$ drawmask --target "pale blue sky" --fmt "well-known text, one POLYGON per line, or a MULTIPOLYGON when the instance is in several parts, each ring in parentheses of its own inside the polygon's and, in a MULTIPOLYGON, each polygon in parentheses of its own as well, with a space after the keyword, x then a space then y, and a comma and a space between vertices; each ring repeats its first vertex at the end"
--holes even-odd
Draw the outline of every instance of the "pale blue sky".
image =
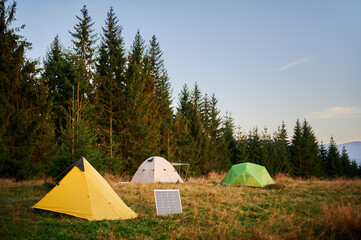
POLYGON ((94 22, 95 31, 100 33, 110 6, 112 5, 122 27, 127 49, 129 48, 138 29, 147 42, 154 33, 160 42, 173 90, 174 104, 178 104, 178 95, 185 82, 191 89, 196 81, 203 93, 215 93, 222 113, 231 112, 237 126, 246 132, 256 126, 261 129, 266 125, 272 134, 284 120, 291 136, 296 119, 306 118, 310 123, 319 141, 328 142, 332 134, 338 144, 361 139, 361 1, 250 1, 196 1, 192 0, 174 1, 137 1, 31 0, 19 0, 16 26, 24 23, 28 26, 21 32, 33 45, 33 50, 26 54, 32 58, 42 58, 57 33, 65 47, 71 47, 71 38, 69 32, 77 22, 75 15, 80 15, 80 10, 85 3, 94 22))

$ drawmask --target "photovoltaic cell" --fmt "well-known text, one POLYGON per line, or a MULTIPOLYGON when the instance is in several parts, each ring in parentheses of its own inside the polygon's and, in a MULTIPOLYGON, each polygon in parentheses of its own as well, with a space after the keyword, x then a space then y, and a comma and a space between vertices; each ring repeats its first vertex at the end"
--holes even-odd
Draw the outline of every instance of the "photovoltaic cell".
POLYGON ((173 214, 182 213, 182 208, 179 190, 177 189, 162 189, 160 190, 154 190, 156 206, 157 211, 157 215, 166 215, 173 214))

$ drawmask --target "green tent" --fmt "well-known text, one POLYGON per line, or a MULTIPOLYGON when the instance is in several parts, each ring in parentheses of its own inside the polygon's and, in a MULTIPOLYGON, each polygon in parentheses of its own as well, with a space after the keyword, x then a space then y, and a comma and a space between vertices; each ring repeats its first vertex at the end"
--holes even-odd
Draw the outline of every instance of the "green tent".
POLYGON ((222 182, 221 184, 224 185, 240 186, 242 185, 244 186, 263 187, 269 184, 275 184, 268 172, 266 168, 263 166, 252 163, 248 163, 244 163, 233 165, 222 182))

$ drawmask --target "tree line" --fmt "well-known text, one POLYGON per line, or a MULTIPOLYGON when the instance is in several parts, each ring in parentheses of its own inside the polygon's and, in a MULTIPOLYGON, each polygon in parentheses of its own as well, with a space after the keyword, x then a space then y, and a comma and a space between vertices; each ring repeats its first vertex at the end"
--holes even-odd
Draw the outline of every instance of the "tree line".
POLYGON ((246 134, 237 129, 230 114, 221 117, 215 94, 203 94, 196 82, 190 90, 185 84, 178 97, 177 107, 173 108, 171 85, 158 39, 154 35, 147 43, 142 37, 138 29, 130 49, 126 49, 121 26, 113 8, 110 7, 101 33, 94 33, 94 23, 85 5, 80 11, 80 15, 75 17, 78 22, 69 33, 73 39, 71 48, 63 47, 59 36, 55 36, 47 51, 43 62, 27 59, 24 53, 32 46, 19 32, 24 26, 12 27, 16 11, 16 2, 7 5, 6 0, 0 0, 0 174, 4 177, 31 178, 46 175, 56 176, 82 156, 86 157, 98 170, 115 174, 133 174, 141 163, 148 157, 157 155, 162 156, 172 162, 190 163, 192 175, 207 174, 212 171, 227 171, 231 165, 248 161, 264 165, 272 175, 279 172, 302 177, 332 177, 341 176, 354 177, 360 175, 360 167, 348 157, 346 148, 340 154, 332 137, 327 149, 324 144, 319 145, 310 125, 307 121, 297 121, 290 142, 284 122, 273 135, 269 133, 266 128, 261 132, 256 128, 246 134))

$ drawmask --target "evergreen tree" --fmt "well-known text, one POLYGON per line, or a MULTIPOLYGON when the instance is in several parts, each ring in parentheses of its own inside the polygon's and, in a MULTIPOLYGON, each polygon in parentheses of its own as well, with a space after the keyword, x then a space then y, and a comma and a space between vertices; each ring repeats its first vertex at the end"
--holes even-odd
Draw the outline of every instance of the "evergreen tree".
POLYGON ((240 128, 239 129, 236 137, 238 153, 239 157, 239 162, 246 162, 250 161, 248 159, 247 147, 248 142, 247 139, 247 135, 246 135, 242 132, 240 128))
POLYGON ((148 121, 152 128, 153 137, 159 144, 153 146, 153 151, 159 153, 162 155, 169 155, 170 137, 171 124, 173 112, 170 105, 171 105, 170 86, 168 74, 164 67, 163 53, 160 48, 157 38, 153 35, 146 52, 144 60, 144 64, 145 74, 144 78, 147 83, 147 89, 149 89, 150 98, 150 102, 148 114, 148 121))
POLYGON ((198 86, 197 81, 194 86, 194 89, 193 89, 191 97, 192 103, 194 105, 194 109, 200 113, 202 98, 202 94, 198 86))
POLYGON ((25 27, 16 28, 12 28, 12 23, 15 19, 16 7, 16 2, 6 6, 6 0, 1 0, 0 3, 0 175, 4 177, 15 177, 20 178, 29 177, 36 174, 41 173, 42 165, 46 164, 52 151, 52 137, 53 128, 50 122, 50 105, 47 101, 47 89, 42 80, 38 78, 39 70, 37 67, 37 62, 25 59, 25 51, 32 45, 21 36, 16 33, 25 27))
POLYGON ((149 48, 146 57, 148 65, 150 72, 150 76, 153 80, 154 88, 153 96, 155 99, 155 103, 157 106, 157 111, 153 112, 155 118, 153 121, 157 122, 159 126, 159 144, 160 148, 159 151, 162 156, 164 154, 169 155, 169 139, 171 131, 171 125, 172 121, 173 113, 171 106, 172 102, 171 95, 171 88, 168 74, 164 66, 163 53, 160 48, 160 44, 155 35, 154 34, 149 42, 149 48))
POLYGON ((192 106, 192 104, 190 98, 190 92, 187 85, 185 84, 183 87, 179 96, 179 106, 177 110, 178 115, 181 115, 183 119, 184 118, 187 118, 190 114, 192 106))
POLYGON ((327 166, 327 150, 324 144, 323 143, 322 141, 319 147, 319 151, 318 155, 321 163, 322 163, 322 176, 327 176, 327 170, 326 172, 327 166))
POLYGON ((208 121, 207 127, 209 134, 209 136, 213 139, 219 138, 221 133, 220 129, 222 121, 222 119, 220 116, 220 111, 217 106, 218 101, 216 98, 214 93, 213 93, 210 100, 209 106, 209 110, 205 111, 205 112, 209 113, 208 114, 207 122, 208 121))
POLYGON ((195 171, 204 174, 208 173, 209 169, 208 156, 209 140, 206 132, 203 125, 200 110, 202 98, 202 95, 196 82, 194 88, 191 94, 191 98, 190 111, 187 117, 189 121, 188 124, 189 129, 191 138, 192 149, 192 157, 195 162, 195 171))
POLYGON ((95 48, 93 47, 96 42, 97 38, 97 34, 92 34, 94 31, 93 27, 94 23, 86 8, 85 4, 81 10, 81 17, 77 16, 76 17, 79 22, 74 26, 74 32, 69 32, 73 38, 74 49, 81 63, 82 74, 82 78, 88 82, 88 86, 90 91, 90 86, 93 73, 92 72, 94 65, 94 54, 95 48))
POLYGON ((122 31, 122 27, 118 24, 118 20, 112 7, 107 14, 107 18, 105 22, 105 27, 102 28, 103 32, 102 39, 99 51, 99 56, 97 66, 97 74, 95 83, 96 87, 96 101, 95 103, 99 134, 100 138, 98 141, 102 148, 103 155, 105 159, 108 159, 107 164, 114 165, 113 160, 115 157, 118 166, 121 166, 121 149, 119 147, 119 134, 122 130, 122 117, 124 101, 124 86, 125 82, 124 75, 126 61, 123 37, 121 35, 122 31))
POLYGON ((191 164, 193 174, 207 174, 212 171, 228 170, 231 164, 232 156, 234 161, 238 161, 237 142, 234 137, 234 128, 233 119, 228 115, 224 120, 219 116, 220 112, 217 106, 218 101, 213 93, 209 100, 207 93, 203 98, 201 91, 196 83, 194 88, 191 92, 185 84, 179 96, 179 104, 174 122, 175 127, 173 134, 173 139, 172 144, 174 144, 174 139, 178 140, 176 146, 171 145, 174 151, 176 148, 176 155, 188 160, 191 164))
MULTIPOLYGON (((209 138, 209 151, 208 149, 209 166, 210 170, 214 170, 218 171, 223 170, 225 171, 229 169, 231 165, 232 151, 229 150, 229 143, 233 141, 231 148, 238 145, 237 142, 234 145, 233 139, 235 140, 233 136, 234 129, 229 129, 233 126, 233 122, 230 115, 229 121, 224 124, 222 129, 222 119, 220 115, 220 111, 217 106, 218 101, 213 93, 208 104, 208 99, 205 97, 203 104, 203 114, 208 116, 204 118, 203 123, 205 126, 207 134, 209 138)), ((238 153, 237 156, 238 159, 238 153)))
POLYGON ((343 176, 351 177, 351 165, 349 157, 346 149, 345 146, 343 146, 340 158, 342 175, 343 176))
POLYGON ((154 102, 152 101, 153 87, 150 83, 151 80, 145 72, 144 66, 144 52, 145 50, 144 41, 138 31, 133 42, 128 58, 128 65, 125 74, 125 83, 124 98, 125 96, 123 119, 123 129, 121 133, 121 141, 124 159, 126 160, 127 167, 133 171, 150 155, 156 155, 159 153, 154 150, 157 146, 157 140, 154 136, 159 134, 156 132, 152 132, 154 122, 149 121, 150 116, 154 111, 154 102))
POLYGON ((261 145, 261 165, 265 166, 269 173, 273 175, 275 172, 276 167, 280 164, 279 160, 276 156, 276 151, 275 146, 270 134, 268 133, 268 129, 265 127, 262 134, 261 145))
POLYGON ((79 95, 79 89, 76 94, 73 86, 73 93, 68 110, 63 109, 66 117, 66 123, 64 128, 62 128, 62 133, 60 139, 60 146, 56 154, 52 159, 49 169, 49 173, 53 176, 56 176, 72 164, 81 157, 84 157, 94 165, 97 169, 104 170, 105 165, 99 162, 99 152, 96 146, 96 134, 94 131, 94 125, 89 118, 90 109, 89 108, 89 101, 83 100, 79 95))
POLYGON ((322 163, 318 155, 318 146, 316 138, 309 123, 305 119, 301 127, 300 121, 297 119, 294 130, 294 134, 290 148, 291 156, 291 160, 293 167, 295 176, 307 177, 314 176, 321 176, 322 172, 322 163))
POLYGON ((290 156, 289 147, 288 136, 285 123, 283 122, 282 121, 282 125, 278 127, 278 131, 275 133, 274 137, 275 149, 276 153, 275 153, 277 160, 278 158, 278 163, 275 167, 275 172, 280 172, 285 173, 292 174, 292 168, 290 162, 290 156))
POLYGON ((248 161, 254 163, 258 164, 263 165, 262 157, 262 149, 261 138, 258 131, 258 128, 256 128, 252 130, 254 131, 250 131, 247 137, 247 143, 246 152, 248 159, 248 161))
POLYGON ((189 121, 188 119, 191 109, 190 92, 186 84, 185 84, 182 89, 179 95, 179 102, 175 118, 172 123, 172 132, 170 140, 170 147, 168 159, 174 160, 178 162, 184 162, 189 163, 192 169, 192 173, 194 170, 195 163, 191 157, 191 138, 188 126, 189 121))
POLYGON ((227 113, 223 121, 223 126, 222 130, 224 141, 228 150, 225 155, 226 156, 225 160, 226 160, 225 167, 236 164, 240 162, 237 145, 237 142, 234 136, 234 124, 233 119, 230 114, 227 113), (228 158, 227 155, 229 156, 228 158), (227 158, 229 159, 228 161, 227 158))
POLYGON ((65 116, 62 108, 68 109, 72 93, 72 87, 79 84, 79 90, 81 95, 85 94, 88 90, 88 86, 87 82, 83 80, 80 73, 81 71, 81 66, 74 56, 70 53, 65 51, 61 44, 59 37, 56 35, 46 55, 44 62, 44 70, 42 74, 45 82, 49 89, 49 99, 52 103, 53 120, 56 127, 56 137, 58 138, 60 134, 60 130, 65 124, 65 116))
POLYGON ((177 113, 171 124, 171 133, 169 139, 169 143, 167 159, 174 162, 189 163, 191 167, 191 171, 194 172, 193 165, 194 167, 194 163, 190 157, 191 155, 191 151, 190 136, 188 126, 188 122, 183 116, 183 115, 178 112, 177 113))
POLYGON ((321 176, 321 172, 322 164, 318 156, 318 144, 316 138, 312 129, 308 122, 305 119, 302 126, 302 142, 301 140, 302 148, 301 146, 302 153, 302 159, 304 163, 304 169, 302 175, 307 177, 314 176, 321 176))
POLYGON ((294 134, 292 139, 292 143, 290 147, 291 159, 292 166, 293 170, 293 174, 296 176, 303 176, 304 170, 303 160, 302 151, 302 131, 300 122, 297 118, 296 124, 294 128, 294 134))
POLYGON ((213 162, 208 159, 209 139, 203 125, 201 116, 200 112, 201 102, 202 97, 199 89, 196 84, 192 92, 189 91, 186 85, 182 89, 179 100, 179 106, 177 110, 177 114, 176 119, 185 131, 184 133, 180 132, 176 132, 175 134, 179 134, 181 136, 174 136, 178 139, 182 139, 182 147, 181 152, 184 148, 184 154, 182 154, 182 158, 190 159, 189 160, 192 167, 192 172, 196 174, 207 174, 211 170, 213 162))
POLYGON ((333 177, 340 176, 341 165, 340 154, 337 147, 336 142, 335 142, 333 137, 331 135, 330 142, 328 149, 326 164, 326 170, 329 177, 333 177))
POLYGON ((208 137, 209 136, 210 128, 210 110, 211 112, 210 100, 207 94, 206 93, 201 102, 200 109, 200 113, 202 124, 204 128, 204 129, 207 133, 208 137))
POLYGON ((350 164, 350 177, 352 177, 353 178, 358 176, 359 177, 360 177, 359 173, 359 169, 360 169, 357 164, 356 160, 352 160, 350 164))

